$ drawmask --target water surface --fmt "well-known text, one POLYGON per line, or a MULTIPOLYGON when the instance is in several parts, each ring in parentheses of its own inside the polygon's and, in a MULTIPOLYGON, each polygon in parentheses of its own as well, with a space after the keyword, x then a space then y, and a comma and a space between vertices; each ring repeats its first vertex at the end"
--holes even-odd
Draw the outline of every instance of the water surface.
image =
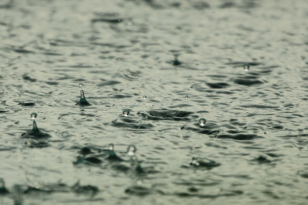
POLYGON ((0 7, 0 158, 1 164, 0 175, 6 186, 0 190, 0 203, 5 204, 71 204, 287 204, 307 204, 308 173, 307 168, 307 109, 308 89, 307 30, 308 4, 304 1, 269 1, 261 0, 225 1, 123 0, 87 1, 33 0, 17 1, 0 0, 0 7), (52 137, 45 139, 22 138, 21 134, 33 129, 30 116, 33 112, 37 113, 36 123, 41 132, 47 133, 52 137), (138 164, 131 163, 125 152, 129 145, 136 145, 138 164), (108 160, 108 147, 113 142, 116 156, 128 161, 108 160), (79 107, 81 88, 90 106, 79 107), (84 147, 89 148, 92 153, 83 155, 84 147), (199 125, 200 118, 207 120, 205 124, 199 125), (92 154, 98 160, 86 158, 92 154))

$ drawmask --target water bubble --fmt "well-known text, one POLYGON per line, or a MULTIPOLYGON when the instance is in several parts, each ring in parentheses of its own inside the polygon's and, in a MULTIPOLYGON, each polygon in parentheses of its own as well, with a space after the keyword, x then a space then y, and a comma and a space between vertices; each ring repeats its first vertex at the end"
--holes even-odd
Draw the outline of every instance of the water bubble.
POLYGON ((199 125, 201 126, 205 126, 206 120, 203 118, 202 117, 199 121, 199 125))
POLYGON ((243 67, 246 72, 249 71, 250 67, 250 65, 248 64, 244 64, 243 67))
POLYGON ((137 150, 135 146, 134 145, 130 145, 127 149, 127 155, 132 156, 134 156, 137 150))
POLYGON ((30 118, 34 120, 37 116, 37 113, 33 113, 30 115, 32 117, 30 118))
POLYGON ((83 83, 79 83, 79 87, 82 88, 83 87, 83 83))
POLYGON ((126 118, 130 113, 130 110, 129 109, 125 109, 123 112, 123 114, 126 118))

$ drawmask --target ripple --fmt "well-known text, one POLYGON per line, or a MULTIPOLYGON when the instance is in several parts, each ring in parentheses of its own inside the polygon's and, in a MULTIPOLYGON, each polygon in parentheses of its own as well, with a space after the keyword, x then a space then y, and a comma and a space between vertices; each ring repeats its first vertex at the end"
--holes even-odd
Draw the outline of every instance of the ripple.
POLYGON ((221 82, 222 83, 205 83, 211 88, 216 89, 220 89, 225 88, 229 86, 229 84, 221 82))
POLYGON ((236 78, 234 81, 234 83, 241 85, 248 86, 259 85, 265 83, 263 82, 262 81, 257 78, 259 77, 251 76, 246 76, 244 77, 236 78))
POLYGON ((137 114, 141 116, 146 119, 153 120, 167 120, 184 121, 188 121, 191 119, 187 117, 193 114, 193 112, 184 111, 170 110, 164 109, 160 109, 162 110, 153 110, 146 112, 138 112, 137 114))
POLYGON ((263 137, 253 134, 236 134, 232 135, 224 134, 220 134, 216 137, 218 138, 227 139, 242 140, 251 140, 260 138, 264 138, 263 137))

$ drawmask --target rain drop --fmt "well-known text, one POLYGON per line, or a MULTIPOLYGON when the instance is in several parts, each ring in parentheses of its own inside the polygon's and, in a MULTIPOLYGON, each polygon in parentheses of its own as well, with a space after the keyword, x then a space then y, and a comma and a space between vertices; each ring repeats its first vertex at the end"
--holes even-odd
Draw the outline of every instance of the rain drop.
POLYGON ((30 118, 34 120, 37 116, 37 113, 33 113, 30 115, 32 117, 30 118))
POLYGON ((199 121, 199 125, 201 126, 205 126, 206 120, 203 118, 202 117, 199 121))
POLYGON ((127 149, 127 155, 132 156, 134 156, 137 150, 135 146, 134 145, 130 145, 127 149))
POLYGON ((125 109, 123 112, 123 116, 127 117, 130 113, 130 110, 129 109, 125 109))

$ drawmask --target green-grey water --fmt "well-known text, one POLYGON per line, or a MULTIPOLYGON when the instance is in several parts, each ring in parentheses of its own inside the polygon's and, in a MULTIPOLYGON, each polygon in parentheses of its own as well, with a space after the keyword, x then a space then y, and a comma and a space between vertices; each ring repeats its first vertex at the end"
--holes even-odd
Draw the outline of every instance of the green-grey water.
POLYGON ((81 0, 75 1, 45 0, 0 0, 0 179, 0 204, 47 205, 78 204, 147 204, 151 205, 178 204, 307 204, 308 172, 308 149, 307 145, 308 53, 308 2, 287 0, 279 1, 251 0, 210 1, 194 0, 81 0), (30 113, 37 113, 37 117, 31 120, 30 113), (38 129, 31 129, 36 124, 38 129))

